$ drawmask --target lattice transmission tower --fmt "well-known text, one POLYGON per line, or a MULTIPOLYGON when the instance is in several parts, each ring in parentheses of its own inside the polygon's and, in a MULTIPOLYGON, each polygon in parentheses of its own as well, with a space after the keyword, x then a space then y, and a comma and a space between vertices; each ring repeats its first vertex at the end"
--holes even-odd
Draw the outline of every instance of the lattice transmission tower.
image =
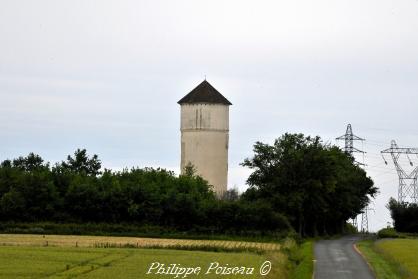
POLYGON ((388 164, 383 154, 390 154, 394 163, 397 172, 399 177, 398 198, 398 202, 405 202, 418 203, 418 187, 417 189, 418 166, 416 167, 408 174, 401 165, 399 161, 401 155, 405 155, 409 161, 410 166, 413 167, 414 165, 409 155, 414 155, 418 156, 418 148, 399 148, 395 140, 391 140, 391 147, 380 152, 386 165, 388 164))
MULTIPOLYGON (((344 140, 345 142, 345 144, 344 151, 352 156, 353 156, 353 153, 360 153, 364 154, 365 152, 356 148, 353 145, 355 140, 356 141, 365 141, 365 139, 359 137, 353 134, 351 124, 348 124, 346 129, 346 133, 343 135, 335 139, 338 141, 339 140, 344 140)), ((364 165, 364 163, 361 163, 356 161, 354 162, 360 165, 364 165)))
POLYGON ((367 233, 368 231, 368 212, 370 209, 370 208, 366 206, 363 210, 362 216, 361 219, 361 227, 360 231, 363 233, 367 233))
MULTIPOLYGON (((345 144, 344 149, 345 152, 354 158, 353 153, 361 153, 364 155, 365 152, 359 149, 354 147, 354 141, 360 141, 362 142, 366 140, 353 134, 352 128, 351 124, 348 124, 346 129, 346 133, 345 134, 341 136, 336 138, 337 141, 342 140, 344 140, 345 144)), ((369 208, 367 207, 363 209, 363 211, 361 221, 361 231, 364 232, 368 232, 368 212, 369 208)), ((352 219, 352 225, 357 228, 358 224, 357 219, 357 217, 356 217, 352 219)), ((363 158, 363 163, 359 162, 355 160, 355 164, 359 165, 364 166, 364 157, 363 158)))

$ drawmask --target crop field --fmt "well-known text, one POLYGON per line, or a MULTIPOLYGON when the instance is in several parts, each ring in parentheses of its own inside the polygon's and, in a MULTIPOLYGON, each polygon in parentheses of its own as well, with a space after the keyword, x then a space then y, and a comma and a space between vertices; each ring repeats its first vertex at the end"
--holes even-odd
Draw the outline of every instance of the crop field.
POLYGON ((0 278, 143 278, 265 278, 283 278, 286 261, 286 256, 279 251, 281 245, 269 243, 226 241, 158 239, 113 237, 72 236, 30 235, 0 235, 0 278), (181 245, 185 247, 195 247, 199 245, 203 247, 219 245, 223 247, 255 247, 259 249, 265 249, 265 253, 229 252, 188 251, 172 249, 181 245), (266 277, 260 274, 267 269, 266 262, 271 262, 271 271, 266 277), (234 267, 236 275, 228 274, 233 272, 234 267), (97 245, 101 243, 108 243, 108 245, 97 245), (165 249, 155 247, 169 247, 165 249))
POLYGON ((199 240, 177 239, 147 238, 123 237, 92 236, 60 235, 41 235, 19 234, 0 234, 0 245, 15 246, 45 246, 68 247, 80 247, 101 248, 106 247, 121 248, 125 247, 148 248, 192 248, 207 247, 220 248, 226 250, 245 250, 276 251, 280 250, 280 244, 276 243, 269 243, 234 241, 212 240, 199 240))
POLYGON ((394 240, 386 240, 380 241, 375 244, 377 251, 381 252, 387 259, 393 262, 399 266, 401 275, 407 278, 418 278, 418 239, 396 239, 394 240))

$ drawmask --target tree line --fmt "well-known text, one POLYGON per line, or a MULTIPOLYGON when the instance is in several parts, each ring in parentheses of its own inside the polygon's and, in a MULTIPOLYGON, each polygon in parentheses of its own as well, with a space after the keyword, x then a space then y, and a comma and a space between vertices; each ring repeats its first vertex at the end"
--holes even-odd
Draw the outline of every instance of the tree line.
POLYGON ((0 168, 0 220, 5 221, 37 222, 48 221, 66 223, 70 222, 81 223, 91 222, 110 223, 129 223, 167 227, 180 231, 196 231, 216 233, 236 233, 243 232, 288 230, 289 226, 285 218, 271 210, 268 206, 256 203, 240 202, 235 199, 218 200, 206 181, 189 170, 186 175, 176 176, 173 172, 162 169, 144 168, 125 169, 121 171, 101 170, 101 163, 97 155, 89 157, 86 150, 78 149, 73 156, 68 156, 66 160, 51 167, 38 155, 32 153, 25 157, 2 161, 0 168))
POLYGON ((188 169, 184 175, 176 176, 172 171, 150 168, 133 168, 120 171, 102 170, 101 162, 97 155, 89 156, 85 149, 79 149, 63 161, 52 166, 44 161, 40 156, 32 153, 27 156, 1 162, 0 169, 0 221, 37 222, 48 221, 60 223, 105 223, 118 224, 123 223, 160 226, 178 231, 223 234, 264 234, 291 231, 295 231, 303 236, 339 233, 343 231, 347 219, 355 217, 377 192, 372 181, 363 170, 354 164, 354 159, 334 146, 323 144, 319 137, 312 138, 299 134, 286 134, 270 145, 258 142, 254 145, 254 156, 245 160, 242 165, 251 168, 253 172, 248 179, 249 189, 239 196, 231 190, 221 198, 217 198, 208 182, 194 173, 193 168, 188 169))
POLYGON ((395 199, 391 198, 387 206, 388 209, 390 210, 391 216, 394 222, 394 227, 397 232, 412 233, 418 233, 418 203, 397 202, 395 199))

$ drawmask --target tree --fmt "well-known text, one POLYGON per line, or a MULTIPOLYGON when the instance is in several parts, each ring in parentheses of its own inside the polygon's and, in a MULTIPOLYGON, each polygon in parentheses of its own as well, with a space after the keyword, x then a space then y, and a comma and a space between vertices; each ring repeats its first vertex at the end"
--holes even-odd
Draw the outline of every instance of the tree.
POLYGON ((193 177, 196 173, 196 168, 191 162, 187 162, 189 163, 184 167, 184 175, 186 176, 193 177))
POLYGON ((12 163, 11 160, 3 160, 5 161, 1 162, 0 167, 3 168, 10 168, 12 167, 12 163))
POLYGON ((238 190, 239 189, 235 187, 235 188, 227 190, 228 191, 223 192, 220 198, 221 200, 230 201, 238 201, 240 197, 240 195, 238 190))
POLYGON ((87 175, 94 176, 101 174, 100 170, 101 168, 101 162, 95 153, 90 159, 87 153, 86 149, 77 149, 74 154, 74 158, 68 155, 66 162, 62 162, 62 167, 76 173, 81 174, 87 175))
POLYGON ((25 205, 25 201, 20 192, 19 192, 14 189, 11 190, 0 197, 0 216, 2 216, 4 220, 5 219, 13 220, 14 219, 19 219, 24 213, 25 205))
MULTIPOLYGON (((20 157, 16 159, 13 160, 13 167, 18 168, 22 170, 30 172, 32 171, 44 169, 48 169, 49 168, 49 164, 44 164, 44 160, 38 155, 33 153, 31 153, 26 157, 20 157)), ((2 163, 6 166, 10 164, 10 161, 7 160, 2 163)))
POLYGON ((363 170, 354 165, 353 157, 348 156, 336 147, 323 144, 320 137, 306 137, 302 134, 285 134, 271 145, 258 142, 254 145, 254 157, 245 159, 242 165, 254 170, 247 180, 250 187, 243 195, 244 199, 252 201, 261 200, 269 204, 277 212, 285 215, 300 235, 312 235, 341 232, 346 220, 355 215, 368 203, 368 196, 373 197, 377 191, 372 181, 363 170))
POLYGON ((56 164, 52 168, 39 156, 32 153, 25 157, 20 157, 12 161, 6 160, 0 164, 0 221, 25 222, 54 221, 63 222, 95 222, 115 224, 127 222, 134 225, 154 226, 165 231, 216 233, 233 233, 243 235, 261 235, 267 233, 275 234, 279 231, 286 232, 289 228, 288 218, 275 210, 274 206, 261 200, 251 201, 241 199, 236 190, 229 191, 225 196, 225 200, 218 199, 207 181, 196 174, 190 164, 184 175, 176 176, 174 172, 161 169, 145 168, 141 169, 137 168, 115 172, 106 169, 100 174, 101 163, 96 154, 90 158, 85 150, 78 149, 73 156, 68 156, 66 161, 56 164))
POLYGON ((89 177, 85 176, 77 176, 71 183, 65 196, 65 207, 69 214, 78 221, 93 221, 100 222, 105 221, 102 214, 102 208, 101 193, 98 188, 95 181, 89 177))
POLYGON ((418 204, 414 203, 398 202, 395 199, 391 198, 388 203, 387 208, 390 210, 391 216, 394 222, 394 228, 399 232, 418 233, 418 204))

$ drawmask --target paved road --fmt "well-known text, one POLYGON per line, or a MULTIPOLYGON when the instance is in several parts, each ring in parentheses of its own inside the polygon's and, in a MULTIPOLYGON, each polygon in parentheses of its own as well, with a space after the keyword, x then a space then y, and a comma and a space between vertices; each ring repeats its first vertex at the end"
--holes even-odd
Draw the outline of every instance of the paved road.
POLYGON ((356 236, 347 236, 342 238, 334 240, 323 240, 316 242, 314 250, 315 258, 315 279, 349 279, 353 278, 358 279, 375 279, 367 264, 359 254, 353 248, 354 243, 362 237, 356 236))

